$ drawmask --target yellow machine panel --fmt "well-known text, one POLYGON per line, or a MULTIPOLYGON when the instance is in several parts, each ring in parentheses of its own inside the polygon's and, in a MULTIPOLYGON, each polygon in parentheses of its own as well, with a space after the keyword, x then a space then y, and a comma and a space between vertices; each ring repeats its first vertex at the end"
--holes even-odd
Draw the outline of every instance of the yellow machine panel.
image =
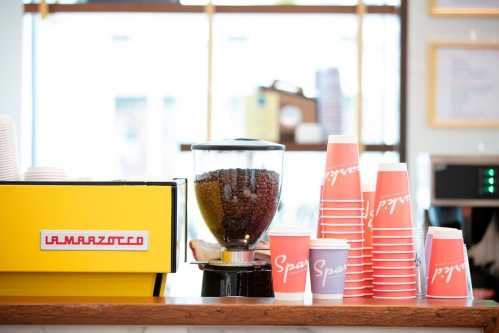
POLYGON ((0 273, 0 295, 100 295, 149 296, 159 293, 164 287, 167 272, 175 272, 181 245, 179 230, 185 218, 185 179, 174 182, 66 182, 54 183, 0 182, 0 273))

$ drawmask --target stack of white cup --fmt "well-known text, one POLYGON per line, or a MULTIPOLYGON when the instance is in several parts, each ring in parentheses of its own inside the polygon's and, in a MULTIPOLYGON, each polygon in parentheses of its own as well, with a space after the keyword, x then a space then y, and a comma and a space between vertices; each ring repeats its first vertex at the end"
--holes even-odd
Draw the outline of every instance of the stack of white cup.
POLYGON ((0 181, 12 181, 19 180, 19 174, 17 152, 17 138, 14 123, 11 117, 6 115, 0 114, 0 181))
POLYGON ((30 167, 24 176, 24 181, 62 181, 66 180, 66 175, 64 170, 59 168, 51 167, 30 167))

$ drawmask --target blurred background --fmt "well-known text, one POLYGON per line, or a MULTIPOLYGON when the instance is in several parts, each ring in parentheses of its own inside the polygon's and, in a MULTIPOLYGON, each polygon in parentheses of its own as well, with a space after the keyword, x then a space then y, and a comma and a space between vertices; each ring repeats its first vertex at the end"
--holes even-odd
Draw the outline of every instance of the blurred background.
MULTIPOLYGON (((20 160, 23 171, 32 166, 58 166, 74 179, 114 180, 118 179, 147 180, 186 177, 192 180, 193 168, 190 144, 214 139, 252 137, 281 142, 287 145, 280 210, 276 218, 282 221, 297 221, 312 226, 316 223, 320 184, 323 173, 327 134, 350 134, 359 137, 363 182, 373 182, 378 162, 409 162, 411 189, 416 200, 414 214, 417 226, 424 227, 424 211, 430 207, 429 154, 499 154, 499 132, 496 127, 434 127, 427 120, 429 67, 428 44, 434 42, 499 43, 499 21, 496 16, 430 16, 431 0, 218 0, 211 2, 203 0, 80 0, 40 1, 2 0, 0 4, 0 112, 9 113, 15 118, 20 139, 20 160)), ((189 238, 213 239, 201 219, 195 200, 191 195, 189 214, 189 238)), ((480 7, 488 1, 463 1, 480 7)), ((439 1, 450 6, 453 1, 439 1)))

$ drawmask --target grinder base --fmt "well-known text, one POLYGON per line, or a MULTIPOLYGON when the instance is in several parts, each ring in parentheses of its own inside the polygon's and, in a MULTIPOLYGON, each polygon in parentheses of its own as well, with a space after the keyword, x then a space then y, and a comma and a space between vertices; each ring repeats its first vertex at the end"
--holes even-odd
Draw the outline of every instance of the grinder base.
POLYGON ((227 266, 216 266, 208 264, 204 268, 201 296, 206 297, 240 296, 253 297, 274 297, 272 285, 271 265, 267 264, 260 266, 241 267, 227 266))

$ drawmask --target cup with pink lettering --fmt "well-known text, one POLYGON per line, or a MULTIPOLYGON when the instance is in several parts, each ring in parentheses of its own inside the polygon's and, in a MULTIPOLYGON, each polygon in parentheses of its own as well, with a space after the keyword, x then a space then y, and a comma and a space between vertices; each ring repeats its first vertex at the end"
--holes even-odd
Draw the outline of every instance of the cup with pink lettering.
POLYGON ((450 232, 456 232, 459 234, 460 231, 456 229, 451 229, 443 227, 439 227, 429 226, 428 229, 425 241, 425 247, 424 251, 426 267, 426 272, 428 272, 429 268, 428 264, 429 265, 431 250, 431 246, 433 235, 434 234, 450 232))
POLYGON ((448 228, 443 228, 432 233, 431 246, 427 278, 427 297, 432 298, 468 298, 468 266, 465 261, 464 248, 464 244, 461 231, 456 229, 448 228))
POLYGON ((299 226, 290 226, 283 225, 269 231, 269 239, 271 255, 272 276, 275 298, 281 300, 303 300, 305 288, 308 266, 309 253, 310 231, 299 226))
POLYGON ((342 299, 343 297, 347 258, 349 246, 347 240, 322 238, 323 239, 314 239, 310 241, 310 272, 311 286, 313 297, 319 299, 342 299))
POLYGON ((413 225, 412 221, 411 206, 411 197, 409 193, 409 189, 407 167, 406 163, 396 163, 392 164, 380 164, 377 177, 375 200, 373 228, 373 239, 382 236, 398 236, 403 237, 408 236, 413 225), (397 231, 390 229, 397 228, 397 231))
POLYGON ((354 202, 361 199, 361 190, 359 168, 359 154, 357 141, 354 136, 338 135, 330 135, 328 139, 326 163, 326 172, 323 183, 324 187, 323 200, 339 200, 340 203, 343 200, 354 202))
POLYGON ((407 243, 407 238, 405 242, 393 243, 383 243, 379 242, 377 243, 373 243, 373 248, 375 247, 377 252, 378 251, 415 251, 414 243, 412 241, 412 236, 407 243))
POLYGON ((416 255, 415 251, 378 251, 376 250, 372 252, 372 259, 370 260, 376 260, 381 259, 379 260, 388 259, 406 259, 415 260, 416 256, 416 255))

